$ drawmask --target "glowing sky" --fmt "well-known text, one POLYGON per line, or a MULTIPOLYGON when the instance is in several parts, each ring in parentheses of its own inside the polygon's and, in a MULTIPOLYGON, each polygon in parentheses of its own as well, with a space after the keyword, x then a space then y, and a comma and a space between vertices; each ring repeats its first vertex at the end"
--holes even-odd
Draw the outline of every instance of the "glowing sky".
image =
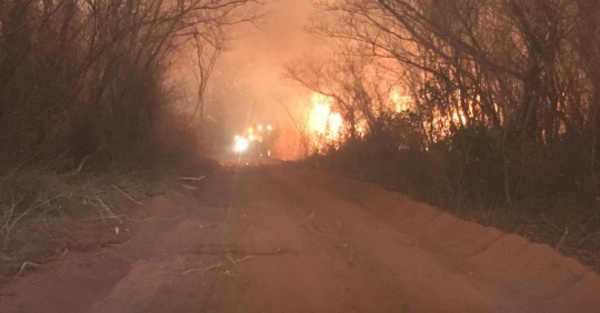
POLYGON ((281 124, 290 123, 282 105, 290 105, 307 96, 308 92, 296 85, 282 78, 284 64, 303 55, 318 53, 319 47, 323 46, 323 39, 304 32, 304 28, 309 22, 309 16, 312 9, 311 0, 275 0, 267 5, 268 16, 255 25, 244 25, 236 29, 235 38, 227 52, 223 54, 217 65, 207 92, 207 111, 220 121, 241 128, 254 123, 272 123, 285 127, 281 124))

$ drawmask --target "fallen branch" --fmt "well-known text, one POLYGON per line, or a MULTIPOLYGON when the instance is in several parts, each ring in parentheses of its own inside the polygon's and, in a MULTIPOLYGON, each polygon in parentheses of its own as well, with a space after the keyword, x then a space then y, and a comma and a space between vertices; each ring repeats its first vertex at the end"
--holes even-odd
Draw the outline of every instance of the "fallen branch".
POLYGON ((207 244, 198 248, 192 249, 187 249, 187 253, 193 254, 208 255, 225 255, 232 254, 236 255, 269 256, 274 256, 287 254, 292 252, 292 249, 288 248, 277 248, 272 250, 250 249, 234 245, 219 245, 207 244))
POLYGON ((85 164, 88 160, 94 153, 93 153, 86 156, 82 159, 78 165, 77 170, 76 168, 76 173, 80 173, 83 168, 85 164))
POLYGON ((235 266, 236 265, 236 261, 229 255, 231 254, 226 254, 227 259, 235 266))
POLYGON ((198 189, 198 188, 187 184, 183 184, 182 187, 185 189, 193 191, 197 191, 198 189))
POLYGON ((569 233, 569 228, 567 227, 565 228, 565 232, 564 234, 556 245, 554 249, 560 251, 560 249, 564 243, 564 242, 566 238, 569 233))
POLYGON ((318 231, 312 227, 308 226, 307 229, 311 232, 319 236, 322 236, 322 233, 318 231))
POLYGON ((179 177, 178 180, 187 181, 197 182, 202 180, 205 179, 205 176, 202 176, 198 177, 179 177))
POLYGON ((122 223, 122 222, 121 218, 120 218, 112 212, 110 208, 102 201, 98 195, 95 195, 95 197, 98 202, 101 206, 108 214, 109 218, 115 219, 122 223))
POLYGON ((183 272, 182 275, 186 275, 191 273, 200 272, 203 276, 207 271, 218 268, 225 266, 224 265, 223 263, 218 263, 204 268, 198 269, 190 269, 183 272))
POLYGON ((233 260, 235 265, 236 264, 244 261, 245 261, 253 259, 257 257, 256 255, 249 255, 245 256, 239 259, 235 260, 233 260))
POLYGON ((43 265, 26 261, 22 264, 22 265, 17 275, 17 276, 21 276, 23 274, 27 267, 39 268, 43 266, 43 265))
POLYGON ((143 205, 140 202, 136 200, 131 196, 123 190, 118 187, 115 185, 112 186, 112 187, 119 192, 124 196, 130 200, 135 203, 139 206, 143 205))
POLYGON ((230 254, 227 254, 226 256, 228 260, 233 264, 231 265, 237 266, 238 263, 249 260, 254 259, 258 256, 254 255, 247 255, 243 257, 238 259, 234 259, 230 254))
MULTIPOLYGON (((91 199, 89 199, 90 201, 89 203, 94 207, 95 207, 98 212, 99 215, 103 223, 106 224, 106 220, 103 212, 101 208, 91 199)), ((98 220, 95 218, 91 218, 93 219, 86 219, 89 220, 98 220)))

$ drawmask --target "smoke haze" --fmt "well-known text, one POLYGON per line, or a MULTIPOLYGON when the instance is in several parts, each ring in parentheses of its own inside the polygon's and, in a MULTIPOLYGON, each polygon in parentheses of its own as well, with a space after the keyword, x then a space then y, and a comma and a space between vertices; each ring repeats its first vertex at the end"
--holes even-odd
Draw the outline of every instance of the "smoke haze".
POLYGON ((219 60, 212 77, 206 95, 208 117, 216 123, 225 125, 226 131, 230 133, 240 131, 253 124, 262 123, 271 123, 281 128, 289 129, 293 127, 284 107, 291 107, 307 98, 307 91, 283 78, 283 67, 287 62, 318 51, 324 44, 322 39, 304 31, 312 8, 310 0, 279 0, 268 4, 266 8, 268 15, 265 19, 254 25, 245 25, 237 30, 234 39, 219 60))

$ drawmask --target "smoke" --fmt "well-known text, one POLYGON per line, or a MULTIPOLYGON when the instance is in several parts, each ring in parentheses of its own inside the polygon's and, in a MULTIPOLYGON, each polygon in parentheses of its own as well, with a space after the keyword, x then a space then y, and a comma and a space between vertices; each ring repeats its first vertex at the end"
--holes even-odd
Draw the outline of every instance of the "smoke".
POLYGON ((236 29, 233 40, 217 64, 209 85, 206 96, 208 117, 218 124, 227 126, 226 132, 233 133, 256 123, 269 123, 281 128, 293 128, 284 106, 290 107, 306 98, 308 93, 302 88, 288 81, 283 78, 283 65, 304 55, 317 53, 324 45, 323 39, 305 32, 304 28, 308 23, 312 8, 310 0, 278 0, 269 3, 266 7, 267 17, 253 25, 246 24, 236 29))

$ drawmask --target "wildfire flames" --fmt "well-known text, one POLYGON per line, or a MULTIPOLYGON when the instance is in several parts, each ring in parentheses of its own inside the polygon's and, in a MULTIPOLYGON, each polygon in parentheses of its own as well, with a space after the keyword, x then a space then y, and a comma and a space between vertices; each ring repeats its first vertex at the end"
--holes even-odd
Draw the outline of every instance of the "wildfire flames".
MULTIPOLYGON (((349 135, 350 125, 345 121, 341 115, 333 110, 333 100, 325 95, 319 94, 313 94, 311 101, 312 108, 311 110, 308 123, 308 132, 312 146, 318 151, 322 151, 326 148, 331 147, 336 148, 340 146, 349 135)), ((389 109, 399 112, 412 110, 410 105, 412 98, 409 96, 403 95, 400 90, 394 89, 389 96, 389 109)), ((365 135, 366 126, 364 121, 358 121, 355 126, 356 130, 361 137, 365 135)))
MULTIPOLYGON (((349 137, 350 125, 341 115, 335 111, 332 98, 317 93, 312 96, 311 103, 311 109, 308 122, 308 138, 313 148, 319 153, 328 148, 339 148, 342 143, 349 137)), ((431 140, 439 140, 445 138, 449 133, 452 124, 458 124, 467 125, 467 119, 463 111, 458 109, 459 103, 455 108, 451 109, 451 115, 449 116, 438 109, 434 109, 433 114, 433 120, 428 122, 424 122, 424 127, 430 131, 431 140)), ((397 113, 410 112, 414 110, 413 105, 413 98, 405 93, 403 89, 399 88, 393 88, 389 93, 387 105, 387 110, 397 113)), ((364 136, 367 128, 364 120, 358 120, 354 126, 360 137, 364 136)), ((474 104, 470 102, 469 106, 472 111, 474 108, 474 104)))
POLYGON ((337 147, 344 139, 346 130, 344 126, 345 122, 340 114, 332 111, 332 99, 320 94, 314 94, 311 101, 312 107, 308 123, 310 140, 315 148, 320 151, 329 146, 337 147))

